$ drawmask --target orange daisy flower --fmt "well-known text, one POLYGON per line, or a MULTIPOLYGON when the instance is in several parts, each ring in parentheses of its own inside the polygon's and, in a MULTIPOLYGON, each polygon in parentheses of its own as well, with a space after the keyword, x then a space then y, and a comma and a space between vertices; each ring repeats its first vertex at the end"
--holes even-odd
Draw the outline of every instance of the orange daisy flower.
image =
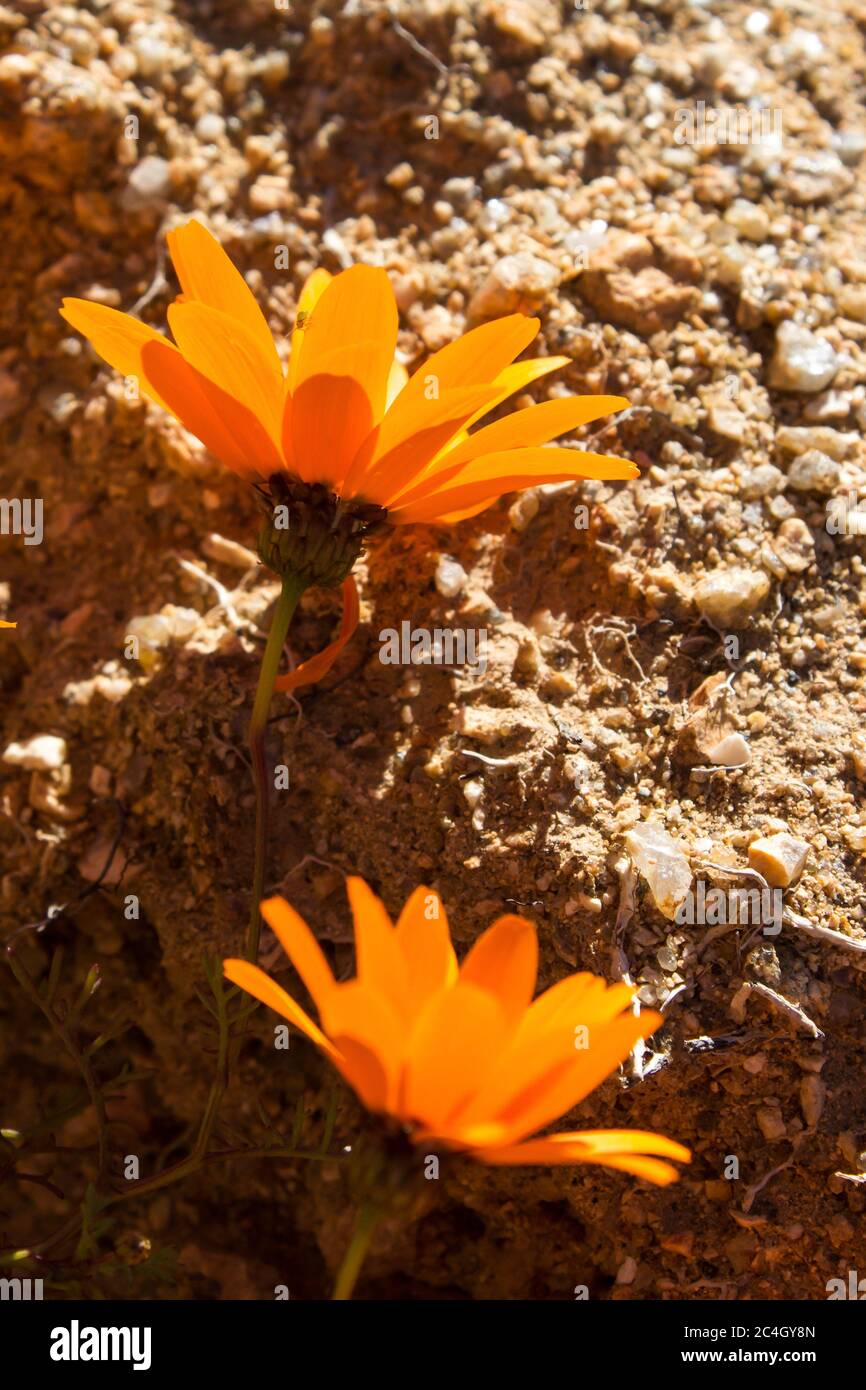
POLYGON ((300 299, 288 370, 284 372, 271 331, 249 287, 215 238, 194 219, 168 233, 169 248, 183 291, 168 309, 168 321, 177 346, 139 320, 108 307, 80 299, 64 298, 62 314, 112 367, 139 379, 142 392, 171 412, 226 465, 250 481, 267 484, 277 474, 325 487, 345 504, 360 501, 386 509, 390 522, 449 521, 479 511, 504 493, 536 483, 579 478, 632 478, 639 470, 625 460, 570 450, 540 450, 539 445, 629 404, 617 396, 569 397, 534 406, 471 435, 468 428, 507 397, 570 360, 560 357, 513 363, 538 333, 539 320, 517 313, 480 326, 433 355, 411 378, 394 359, 399 315, 390 281, 384 269, 358 264, 333 277, 318 269, 306 283, 300 299))
POLYGON ((536 1139, 531 1136, 579 1103, 628 1056, 635 1043, 658 1028, 663 1018, 653 1011, 631 1012, 633 988, 584 973, 567 976, 534 1000, 538 951, 535 927, 520 916, 504 915, 482 934, 458 968, 444 911, 437 894, 421 886, 408 899, 395 928, 379 899, 360 878, 346 881, 354 918, 358 978, 338 984, 317 941, 299 914, 282 898, 274 897, 261 904, 262 914, 291 959, 317 1007, 320 1026, 258 966, 236 958, 223 962, 226 977, 286 1018, 320 1047, 370 1111, 395 1121, 413 1144, 459 1150, 487 1164, 602 1164, 665 1186, 679 1176, 669 1160, 689 1162, 690 1152, 680 1144, 653 1133, 626 1130, 566 1132, 536 1139))
MULTIPOLYGON (((268 324, 249 287, 217 240, 193 219, 166 235, 182 291, 166 312, 175 343, 138 319, 103 305, 67 297, 60 312, 113 368, 137 378, 143 393, 170 412, 222 462, 256 487, 271 519, 283 508, 282 524, 266 526, 259 541, 262 560, 280 574, 290 573, 306 584, 338 585, 346 579, 368 533, 379 524, 448 523, 476 514, 505 493, 532 485, 580 478, 629 479, 639 470, 627 460, 570 449, 543 447, 552 439, 627 406, 626 398, 609 395, 552 399, 473 431, 478 420, 517 391, 570 361, 566 356, 514 362, 538 333, 539 320, 518 313, 481 325, 434 354, 410 378, 395 357, 399 313, 390 281, 383 269, 359 263, 333 277, 320 268, 303 286, 285 372, 268 324)), ((344 588, 345 615, 351 602, 344 588)))

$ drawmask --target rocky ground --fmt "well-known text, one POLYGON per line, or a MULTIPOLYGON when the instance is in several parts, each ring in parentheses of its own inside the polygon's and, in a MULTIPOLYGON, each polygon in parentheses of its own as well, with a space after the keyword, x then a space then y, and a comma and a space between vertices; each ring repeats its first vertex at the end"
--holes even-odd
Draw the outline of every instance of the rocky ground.
MULTIPOLYGON (((600 1299, 826 1298, 827 1280, 865 1266, 866 1092, 863 1076, 866 914, 864 542, 849 517, 866 490, 866 120, 866 4, 768 6, 673 0, 442 0, 267 3, 19 0, 0 9, 0 215, 6 272, 0 311, 0 438, 4 498, 44 498, 44 542, 3 537, 0 613, 19 627, 2 634, 2 933, 65 909, 16 952, 36 980, 63 946, 56 998, 72 1002, 95 961, 103 979, 82 1024, 84 1039, 128 1025, 92 1058, 97 1085, 132 1071, 112 1093, 108 1177, 133 1153, 147 1177, 186 1151, 205 1104, 213 1062, 214 1024, 200 1001, 205 953, 234 953, 243 934, 252 852, 252 795, 243 734, 275 584, 251 556, 257 513, 248 492, 159 410, 134 399, 56 314, 64 293, 131 310, 161 328, 176 287, 163 250, 166 227, 197 212, 244 270, 278 335, 287 334, 306 273, 364 260, 389 269, 401 309, 400 356, 410 367, 476 321, 521 307, 541 314, 538 352, 565 353, 571 365, 533 391, 623 393, 634 409, 597 444, 639 462, 639 481, 538 490, 447 531, 418 528, 377 538, 360 570, 362 626, 323 685, 275 703, 269 752, 292 776, 275 809, 269 881, 309 918, 344 975, 353 968, 343 874, 361 872, 395 911, 421 878, 440 889, 461 947, 509 905, 539 924, 545 985, 575 967, 631 978, 667 1020, 644 1054, 580 1108, 577 1124, 657 1128, 695 1149, 682 1182, 662 1192, 595 1169, 510 1172, 446 1166, 421 1213, 379 1231, 359 1297, 571 1299, 578 1284, 600 1299), (753 841, 785 832, 809 847, 779 934, 671 922, 626 854, 629 832, 646 818, 665 828, 707 887, 746 883, 753 841), (383 666, 377 634, 408 619, 418 626, 485 629, 487 672, 383 666), (777 134, 732 145, 694 127, 699 111, 763 107, 777 134), (129 633, 141 635, 140 661, 126 658, 129 633)), ((341 1164, 243 1158, 121 1206, 76 1267, 62 1241, 51 1248, 54 1294, 263 1298, 325 1295, 353 1213, 341 1164)), ((94 1109, 75 1064, 26 993, 5 969, 0 986, 1 1125, 86 1151, 32 1156, 27 1169, 51 1180, 0 1186, 0 1245, 35 1245, 62 1227, 96 1174, 94 1109)), ((262 1144, 275 1123, 315 1147, 328 1120, 330 1078, 304 1042, 274 1058, 270 1020, 258 1013, 223 1112, 222 1145, 262 1144)), ((338 599, 308 594, 291 641, 299 659, 330 640, 338 599)), ((330 1151, 352 1142, 364 1120, 341 1091, 330 1151)), ((265 959, 286 970, 270 936, 265 959)))

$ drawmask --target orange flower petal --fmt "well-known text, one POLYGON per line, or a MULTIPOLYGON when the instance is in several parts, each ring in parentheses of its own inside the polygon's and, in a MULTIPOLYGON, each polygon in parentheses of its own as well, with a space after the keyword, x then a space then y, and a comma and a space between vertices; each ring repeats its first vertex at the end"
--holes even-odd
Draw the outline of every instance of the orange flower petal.
POLYGON ((447 392, 474 386, 487 386, 491 388, 489 396, 483 393, 462 423, 466 426, 501 398, 502 387, 496 389, 495 378, 536 335, 540 321, 516 314, 476 328, 435 353, 412 375, 388 408, 378 434, 365 445, 346 478, 346 486, 354 492, 363 492, 363 478, 376 462, 429 422, 425 414, 432 403, 447 398, 447 392))
POLYGON ((509 914, 501 917, 476 940, 460 967, 460 982, 473 984, 495 995, 509 1023, 515 1023, 529 1006, 535 987, 538 956, 537 934, 533 924, 518 916, 509 914))
POLYGON ((305 921, 283 897, 275 896, 261 902, 260 909, 262 916, 276 936, 307 988, 321 1015, 336 985, 331 969, 316 939, 305 921))
POLYGON ((222 312, 243 325, 244 329, 256 342, 259 355, 270 371, 282 376, 282 370, 273 337, 263 313, 247 283, 219 242, 198 220, 192 220, 168 232, 166 238, 170 254, 185 297, 222 312))
POLYGON ((169 306, 168 319, 173 335, 185 359, 207 378, 252 411, 279 449, 281 438, 283 408, 283 378, 277 361, 277 369, 262 351, 257 338, 239 321, 218 310, 197 302, 185 302, 169 306))
MULTIPOLYGON (((370 398, 353 375, 357 346, 337 349, 323 359, 323 371, 298 382, 291 399, 290 436, 284 432, 286 452, 290 450, 298 476, 305 482, 320 482, 345 494, 341 484, 358 449, 374 428, 374 408, 370 398)), ((371 340, 364 346, 372 353, 377 345, 371 340)))
POLYGON ((395 360, 390 366, 386 396, 386 411, 408 381, 408 371, 403 364, 395 360))
POLYGON ((167 410, 174 413, 172 408, 149 380, 142 362, 142 350, 146 345, 158 343, 170 352, 177 352, 167 338, 136 318, 106 306, 75 298, 64 298, 59 313, 71 326, 86 337, 98 355, 124 376, 133 376, 138 379, 141 391, 167 410))
POLYGON ((307 279, 302 289, 298 304, 295 325, 292 333, 288 377, 289 390, 294 390, 296 384, 302 349, 306 329, 305 325, 325 290, 331 282, 332 276, 325 269, 317 268, 307 279))
POLYGON ((499 373, 492 384, 496 389, 496 394, 490 403, 474 413, 466 423, 464 430, 442 450, 442 458, 454 447, 469 438, 469 430, 486 414, 500 404, 517 391, 559 368, 570 364, 571 359, 562 356, 556 357, 532 359, 511 364, 499 373))
POLYGON ((287 1019, 314 1042, 333 1061, 339 1060, 339 1053, 332 1043, 298 1004, 260 968, 245 960, 230 958, 223 961, 225 977, 287 1019))
POLYGON ((358 592, 354 580, 350 574, 342 583, 343 609, 340 631, 337 638, 319 653, 299 665, 294 671, 277 677, 274 688, 278 691, 289 692, 321 680, 332 667, 339 653, 353 635, 359 624, 360 604, 358 592))
POLYGON ((393 524, 435 522, 445 515, 486 501, 491 503, 505 493, 544 483, 590 478, 625 480, 639 476, 638 468, 627 460, 575 450, 544 447, 511 451, 484 457, 466 466, 465 481, 458 486, 446 487, 415 503, 397 506, 388 513, 393 524))
MULTIPOLYGON (((544 376, 571 364, 571 359, 565 356, 551 356, 517 361, 505 367, 496 376, 494 382, 498 389, 497 405, 519 390, 522 389, 544 376)), ((469 424, 475 424, 474 419, 469 424)))
POLYGON ((397 306, 389 278, 383 269, 359 264, 351 267, 331 280, 320 295, 304 327, 304 336, 295 370, 293 395, 299 391, 305 381, 330 370, 325 361, 338 343, 346 354, 345 373, 353 378, 370 403, 374 422, 384 414, 388 382, 396 345, 398 322, 397 306))
POLYGON ((282 460, 272 440, 253 413, 190 365, 173 345, 164 340, 144 344, 141 355, 143 369, 162 398, 167 409, 225 465, 249 481, 265 479, 282 468, 282 460))
POLYGON ((496 1165, 551 1165, 595 1163, 629 1172, 660 1185, 676 1181, 680 1173, 668 1163, 659 1162, 658 1155, 689 1163, 691 1155, 688 1149, 662 1136, 642 1131, 590 1131, 559 1134, 506 1147, 479 1148, 473 1156, 486 1163, 496 1165))
POLYGON ((392 500, 392 505, 409 503, 427 494, 434 487, 448 482, 453 487, 474 480, 464 466, 484 456, 542 444, 603 416, 628 406, 626 398, 613 396, 592 397, 571 397, 552 400, 515 412, 469 436, 458 446, 445 452, 425 476, 423 483, 407 489, 392 500))
POLYGON ((577 1105, 624 1061, 637 1041, 653 1032, 663 1022, 660 1014, 642 1010, 640 1015, 628 1013, 602 1026, 588 1022, 588 1046, 582 1050, 576 1049, 574 1033, 564 1030, 559 1043, 559 1058, 549 1068, 538 1072, 532 1081, 493 1116, 511 1127, 511 1139, 517 1140, 547 1125, 577 1105))
POLYGON ((492 994, 472 983, 460 981, 451 989, 433 997, 421 1016, 413 1033, 406 1062, 402 1107, 403 1116, 433 1130, 446 1124, 451 1113, 476 1091, 495 1064, 508 1030, 505 1015, 498 1001, 492 994))
MULTIPOLYGON (((634 988, 623 984, 608 987, 601 978, 585 973, 566 978, 550 988, 530 1005, 488 1081, 459 1117, 461 1125, 479 1122, 512 1113, 516 1099, 526 1104, 545 1090, 576 1061, 586 1058, 586 1051, 576 1049, 577 1028, 586 1028, 588 1039, 597 1039, 618 1015, 631 1006, 634 988)), ((610 1071, 618 1065, 618 1059, 612 1062, 610 1071)))
POLYGON ((461 430, 469 414, 481 401, 489 403, 494 389, 489 384, 478 387, 448 389, 443 396, 418 406, 414 424, 407 415, 402 417, 406 432, 404 438, 396 439, 391 431, 393 443, 384 454, 380 450, 381 441, 389 431, 389 415, 378 429, 370 434, 359 449, 347 473, 340 490, 344 498, 360 495, 383 506, 389 506, 392 498, 423 472, 448 440, 461 430))
POLYGON ((414 412, 417 405, 428 396, 430 379, 436 380, 440 396, 447 389, 462 386, 492 384, 536 336, 540 323, 539 319, 518 314, 512 314, 476 327, 432 355, 410 377, 404 389, 396 399, 392 409, 400 413, 404 411, 414 412))
POLYGON ((333 1042, 339 1049, 341 1060, 336 1063, 341 1073, 369 1111, 375 1113, 387 1110, 389 1099, 389 1080, 385 1069, 375 1053, 352 1037, 336 1035, 333 1042))
POLYGON ((457 980, 458 970, 444 907, 434 891, 422 886, 415 889, 403 908, 395 928, 396 939, 406 962, 408 981, 408 994, 412 1015, 416 1016, 434 994, 451 986, 457 980))
POLYGON ((389 1104, 395 1101, 402 1068, 405 1036, 401 1020, 391 1001, 359 976, 357 980, 338 985, 328 998, 322 1021, 330 1037, 343 1055, 345 1042, 349 1039, 376 1059, 387 1082, 386 1095, 389 1104))
POLYGON ((362 985, 385 999, 400 1017, 407 1009, 408 975, 407 964, 395 931, 384 905, 361 878, 351 875, 346 882, 354 923, 357 979, 362 985))

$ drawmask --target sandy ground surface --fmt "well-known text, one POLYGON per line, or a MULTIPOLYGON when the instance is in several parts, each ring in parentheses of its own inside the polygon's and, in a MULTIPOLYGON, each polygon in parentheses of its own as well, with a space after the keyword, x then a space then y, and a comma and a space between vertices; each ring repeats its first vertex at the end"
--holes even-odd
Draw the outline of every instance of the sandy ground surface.
MULTIPOLYGON (((826 521, 866 492, 865 5, 833 5, 521 0, 261 4, 17 1, 0 8, 0 208, 5 284, 0 303, 0 441, 4 498, 44 498, 44 542, 2 538, 0 613, 19 627, 0 636, 3 749, 44 733, 66 740, 54 767, 2 763, 2 933, 67 908, 18 950, 37 980, 63 946, 57 997, 71 1004, 94 961, 103 981, 85 1016, 84 1039, 128 1025, 92 1059, 111 1096, 110 1178, 135 1154, 145 1177, 184 1153, 204 1108, 213 1061, 214 1023, 200 1001, 204 953, 234 953, 243 934, 252 850, 252 795, 243 734, 276 583, 251 557, 257 514, 248 492, 159 410, 133 398, 56 314, 64 293, 134 311, 161 329, 175 288, 163 231, 195 211, 244 270, 278 336, 288 332, 305 275, 364 259, 390 271, 401 308, 400 357, 410 366, 481 319, 521 307, 542 317, 535 351, 567 354, 571 364, 532 393, 621 392, 636 409, 596 444, 640 463, 635 483, 542 489, 447 531, 424 528, 377 537, 360 569, 362 627, 322 686, 275 703, 268 751, 292 776, 275 803, 269 883, 307 915, 343 976, 353 968, 343 874, 361 872, 395 911, 420 879, 440 890, 461 948, 505 907, 528 913, 540 929, 543 985, 578 967, 632 980, 667 1021, 642 1056, 588 1099, 570 1125, 658 1128, 695 1149, 684 1180, 663 1192, 596 1169, 510 1172, 445 1164, 422 1210, 380 1230, 359 1289, 360 1297, 570 1299, 579 1285, 600 1299, 826 1298, 827 1281, 866 1267, 864 1025, 866 699, 862 538, 826 521), (626 857, 627 832, 649 817, 675 837, 707 887, 740 884, 757 837, 787 831, 810 849, 779 932, 672 923, 626 857), (485 630, 487 672, 385 666, 380 631, 413 625, 485 630), (747 143, 720 142, 706 115, 752 108, 747 143), (130 626, 150 637, 139 663, 124 656, 130 626), (719 766, 713 750, 739 733, 738 756, 719 766)), ((325 1296, 351 1226, 352 1205, 341 1164, 243 1159, 124 1205, 74 1260, 69 1239, 51 1247, 54 1294, 271 1298, 325 1296)), ((0 1187, 0 1245, 33 1245, 64 1226, 96 1174, 94 1112, 78 1069, 6 969, 0 978, 0 1125, 87 1150, 28 1159, 54 1186, 6 1181, 0 1187)), ((325 1067, 300 1040, 274 1060, 271 1020, 258 1013, 217 1134, 223 1145, 261 1144, 300 1115, 306 1144, 320 1140, 332 1091, 325 1067)), ((335 594, 307 595, 291 641, 298 660, 328 642, 339 610, 335 594)), ((342 1092, 330 1149, 353 1142, 364 1119, 342 1092)), ((269 935, 263 953, 288 987, 299 987, 269 935)))

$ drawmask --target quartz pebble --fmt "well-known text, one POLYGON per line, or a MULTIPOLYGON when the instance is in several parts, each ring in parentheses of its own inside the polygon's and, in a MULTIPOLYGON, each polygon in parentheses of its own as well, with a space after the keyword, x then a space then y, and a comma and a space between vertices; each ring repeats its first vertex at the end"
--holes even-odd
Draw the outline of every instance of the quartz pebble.
POLYGON ((444 597, 453 598, 460 594, 469 577, 461 564, 448 555, 441 555, 438 560, 435 573, 435 585, 438 593, 444 597))
POLYGON ((526 529, 538 513, 540 506, 540 495, 538 489, 525 489, 509 509, 508 514, 510 524, 513 530, 520 532, 526 529))
POLYGON ((751 761, 751 750, 747 741, 741 733, 734 733, 727 736, 709 750, 707 756, 710 763, 721 766, 734 767, 743 766, 751 761))
POLYGON ((133 211, 164 202, 167 198, 170 190, 170 167, 168 161, 158 156, 147 156, 132 169, 122 199, 124 207, 128 210, 133 211))
POLYGON ((860 435, 853 431, 839 431, 826 426, 817 425, 809 427, 783 426, 777 431, 776 440, 778 447, 786 453, 797 456, 811 449, 819 450, 839 462, 855 455, 860 443, 860 435))
POLYGON ((794 459, 789 468, 787 477, 789 486, 797 491, 806 492, 811 491, 826 495, 833 494, 839 486, 841 470, 840 465, 826 454, 816 449, 810 449, 794 459))
POLYGON ((20 743, 12 742, 3 753, 3 762, 30 770, 45 772, 59 770, 67 760, 67 745, 63 738, 51 735, 38 735, 20 743))
POLYGON ((647 880, 655 904, 668 920, 674 920, 677 911, 691 887, 692 875, 688 860, 680 845, 658 822, 645 821, 636 825, 625 837, 626 848, 636 868, 647 880))
POLYGON ((740 476, 740 492, 745 500, 758 500, 778 492, 784 481, 784 473, 774 465, 769 463, 762 463, 753 468, 746 471, 740 476))
POLYGON ((537 307, 559 283, 560 274, 555 266, 530 253, 522 252, 503 258, 495 264, 487 278, 471 299, 468 310, 470 319, 488 319, 537 307))
POLYGON ((782 523, 778 535, 772 543, 772 552, 788 573, 803 573, 815 560, 815 546, 812 534, 807 525, 799 517, 791 517, 782 523))
POLYGON ((205 112, 197 121, 195 127, 196 137, 205 142, 213 142, 219 140, 225 132, 225 119, 216 112, 205 112))
POLYGON ((738 629, 744 627, 766 598, 769 591, 769 580, 764 572, 737 567, 717 569, 703 578, 695 588, 695 599, 704 618, 719 630, 738 629))
POLYGON ((757 839, 749 846, 748 854, 750 866, 762 875, 771 887, 786 888, 797 880, 802 872, 810 849, 809 844, 785 832, 778 833, 757 839))
POLYGON ((784 321, 777 330, 775 351, 769 366, 768 382, 771 387, 787 391, 816 392, 824 389, 832 380, 838 368, 837 354, 830 343, 793 321, 784 321))

